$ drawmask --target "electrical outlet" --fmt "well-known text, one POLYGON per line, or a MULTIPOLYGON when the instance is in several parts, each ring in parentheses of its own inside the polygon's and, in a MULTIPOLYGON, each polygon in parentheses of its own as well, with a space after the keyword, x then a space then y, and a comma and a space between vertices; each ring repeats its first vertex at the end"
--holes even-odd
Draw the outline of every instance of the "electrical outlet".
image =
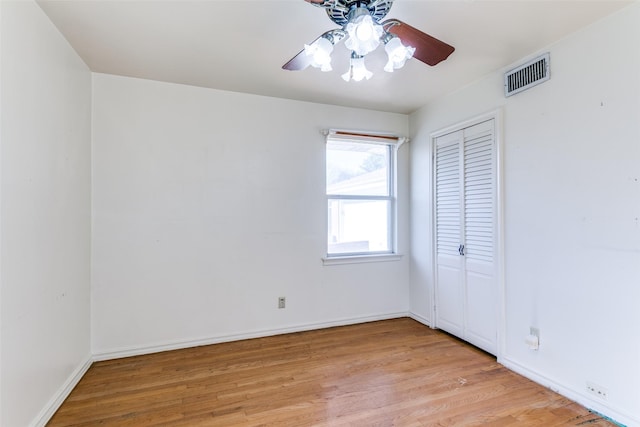
POLYGON ((587 382, 586 384, 586 388, 589 393, 594 395, 604 400, 608 399, 607 398, 607 390, 603 387, 597 384, 591 382, 587 382))
POLYGON ((284 309, 286 305, 286 298, 284 297, 279 297, 278 300, 278 308, 280 309, 284 309))
POLYGON ((538 329, 534 327, 530 327, 530 331, 528 336, 525 338, 525 342, 530 350, 534 350, 535 351, 539 350, 540 342, 539 334, 539 330, 538 329))

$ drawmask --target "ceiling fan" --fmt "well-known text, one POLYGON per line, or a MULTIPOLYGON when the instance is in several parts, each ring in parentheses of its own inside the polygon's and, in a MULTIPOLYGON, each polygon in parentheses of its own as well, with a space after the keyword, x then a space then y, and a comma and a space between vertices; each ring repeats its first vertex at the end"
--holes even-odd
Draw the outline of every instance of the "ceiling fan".
POLYGON ((281 68, 292 71, 305 69, 310 65, 323 71, 331 71, 331 54, 335 45, 346 38, 345 45, 351 52, 350 69, 341 77, 346 81, 352 80, 357 81, 371 78, 372 72, 366 69, 363 58, 383 43, 389 60, 383 70, 390 72, 403 67, 407 59, 414 57, 424 63, 433 66, 448 58, 455 48, 397 19, 391 19, 381 22, 391 7, 394 0, 304 0, 316 6, 325 9, 330 19, 341 27, 327 31, 302 50, 281 68))

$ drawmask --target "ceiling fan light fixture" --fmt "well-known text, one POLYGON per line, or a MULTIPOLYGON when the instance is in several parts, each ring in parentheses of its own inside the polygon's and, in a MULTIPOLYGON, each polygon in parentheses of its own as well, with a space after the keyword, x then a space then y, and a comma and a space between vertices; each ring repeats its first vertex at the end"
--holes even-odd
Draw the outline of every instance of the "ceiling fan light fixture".
POLYGON ((345 29, 349 36, 345 44, 347 48, 353 51, 358 55, 363 56, 375 50, 380 45, 380 39, 384 33, 383 27, 373 20, 366 8, 358 8, 355 12, 353 17, 346 26, 345 29))
POLYGON ((385 71, 392 72, 396 69, 402 68, 405 64, 406 60, 412 58, 415 51, 415 48, 403 45, 401 41, 398 37, 393 36, 386 41, 385 50, 388 56, 388 61, 384 68, 385 71))
POLYGON ((333 50, 333 43, 328 39, 323 36, 310 45, 304 44, 304 50, 307 56, 311 57, 311 65, 316 68, 320 68, 324 72, 332 71, 331 60, 331 54, 333 50))
POLYGON ((324 71, 330 71, 333 46, 344 40, 347 49, 351 50, 351 60, 348 72, 341 76, 347 81, 358 81, 371 78, 372 73, 365 68, 363 58, 378 48, 380 44, 384 44, 388 59, 384 68, 388 73, 403 67, 408 59, 412 57, 429 66, 434 66, 445 60, 455 51, 454 47, 397 19, 384 19, 395 0, 305 0, 313 5, 325 9, 328 17, 340 27, 325 32, 281 67, 290 71, 303 70, 311 65, 324 71))
POLYGON ((364 63, 364 57, 353 54, 351 58, 349 70, 341 77, 347 82, 351 80, 358 82, 364 79, 368 80, 372 77, 373 73, 367 69, 364 63))

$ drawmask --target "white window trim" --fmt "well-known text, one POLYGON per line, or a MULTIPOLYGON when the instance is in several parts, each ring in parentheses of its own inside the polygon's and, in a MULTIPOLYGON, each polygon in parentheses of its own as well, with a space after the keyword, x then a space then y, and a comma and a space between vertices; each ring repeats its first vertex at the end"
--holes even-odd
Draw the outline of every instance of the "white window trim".
POLYGON ((323 265, 327 266, 364 263, 381 262, 388 262, 399 261, 403 256, 403 254, 393 253, 386 253, 382 254, 353 255, 345 255, 329 256, 322 258, 323 265))
MULTIPOLYGON (((397 174, 398 150, 405 142, 409 142, 409 138, 396 135, 379 133, 331 129, 325 129, 320 131, 325 137, 325 144, 331 137, 347 141, 379 144, 391 147, 391 155, 389 185, 392 192, 391 196, 350 196, 328 195, 326 200, 333 199, 369 199, 391 200, 391 206, 389 230, 391 246, 390 252, 375 252, 340 254, 330 255, 325 247, 327 255, 321 259, 324 266, 364 263, 399 261, 404 255, 397 252, 398 244, 398 235, 397 212, 398 208, 397 193, 397 174)), ((325 228, 329 222, 325 221, 325 228)))

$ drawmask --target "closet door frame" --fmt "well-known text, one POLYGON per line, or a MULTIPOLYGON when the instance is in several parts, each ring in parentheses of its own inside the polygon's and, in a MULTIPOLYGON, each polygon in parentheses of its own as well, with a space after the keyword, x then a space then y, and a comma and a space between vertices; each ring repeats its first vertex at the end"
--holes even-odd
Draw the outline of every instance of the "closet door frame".
POLYGON ((503 139, 502 132, 503 122, 501 109, 496 109, 435 131, 430 135, 431 165, 432 170, 430 190, 431 210, 431 250, 432 280, 431 295, 433 303, 431 315, 432 327, 438 328, 436 310, 438 304, 437 297, 437 269, 436 212, 435 195, 436 176, 435 165, 436 140, 440 137, 478 124, 490 120, 494 119, 495 159, 496 209, 495 213, 496 229, 495 243, 496 249, 495 270, 497 291, 496 312, 497 330, 496 356, 499 362, 505 353, 506 318, 504 272, 504 255, 503 182, 503 168, 502 164, 503 152, 503 139))

